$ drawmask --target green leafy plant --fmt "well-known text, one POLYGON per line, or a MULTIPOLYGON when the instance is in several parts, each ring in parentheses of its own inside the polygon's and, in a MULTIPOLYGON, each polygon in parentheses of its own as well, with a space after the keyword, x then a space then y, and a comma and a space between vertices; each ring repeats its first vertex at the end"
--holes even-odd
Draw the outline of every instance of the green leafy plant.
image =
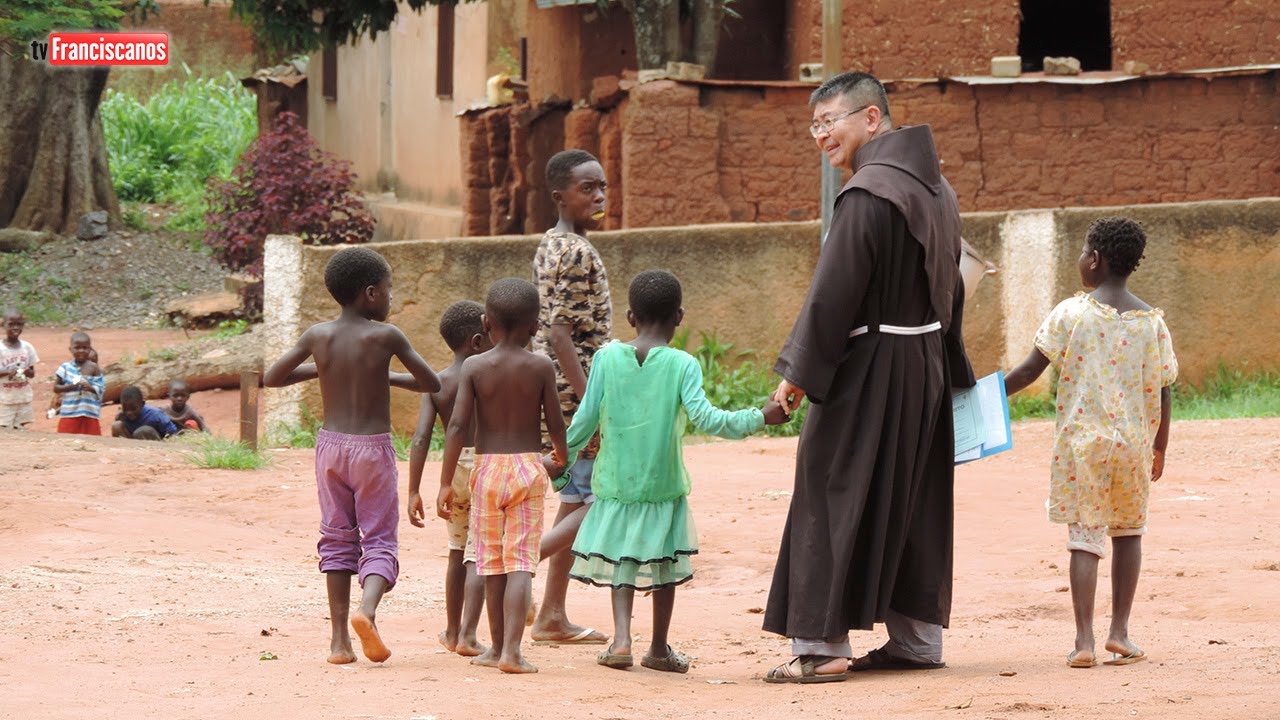
MULTIPOLYGON (((739 410, 751 407, 761 407, 777 388, 778 378, 770 369, 760 366, 752 359, 756 354, 752 351, 735 351, 732 343, 720 343, 715 333, 699 332, 700 344, 690 353, 698 360, 703 372, 703 384, 709 403, 724 410, 739 410)), ((766 427, 765 432, 771 436, 793 436, 799 433, 808 407, 807 400, 793 414, 790 421, 782 425, 766 427)), ((673 339, 672 346, 686 352, 689 344, 689 331, 684 329, 673 339)), ((686 429, 686 435, 697 431, 690 422, 686 429)))
POLYGON ((187 461, 199 468, 214 469, 257 470, 265 467, 271 463, 270 457, 238 441, 210 435, 200 434, 189 441, 194 445, 194 449, 186 455, 187 461))
POLYGON ((75 305, 80 300, 81 292, 71 282, 59 276, 50 275, 47 270, 29 255, 22 253, 0 253, 0 278, 4 279, 0 286, 0 298, 4 305, 13 304, 25 314, 28 323, 35 325, 54 325, 65 324, 71 316, 75 305))
MULTIPOLYGON (((126 201, 172 203, 177 209, 164 223, 166 230, 202 230, 205 212, 204 189, 209 180, 229 178, 236 161, 257 134, 256 98, 229 73, 220 78, 196 78, 187 70, 187 79, 170 81, 146 101, 109 89, 100 107, 113 184, 119 197, 126 201)), ((146 227, 145 219, 126 211, 126 223, 140 230, 146 227)))
POLYGON ((304 403, 301 408, 301 417, 299 422, 295 424, 287 424, 279 423, 270 428, 267 434, 267 441, 271 446, 280 447, 303 448, 313 448, 316 444, 316 438, 322 423, 304 403))
POLYGON ((218 322, 211 334, 212 337, 218 339, 227 339, 241 335, 248 331, 249 324, 247 320, 243 319, 226 319, 218 322))

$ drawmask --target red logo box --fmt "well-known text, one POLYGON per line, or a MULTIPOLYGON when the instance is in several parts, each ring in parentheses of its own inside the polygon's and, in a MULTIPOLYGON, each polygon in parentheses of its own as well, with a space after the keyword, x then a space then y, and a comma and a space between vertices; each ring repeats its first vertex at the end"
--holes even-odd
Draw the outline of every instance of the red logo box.
POLYGON ((49 35, 48 59, 49 65, 62 66, 162 66, 168 64, 170 55, 168 34, 152 32, 123 32, 119 33, 103 32, 56 32, 49 35))

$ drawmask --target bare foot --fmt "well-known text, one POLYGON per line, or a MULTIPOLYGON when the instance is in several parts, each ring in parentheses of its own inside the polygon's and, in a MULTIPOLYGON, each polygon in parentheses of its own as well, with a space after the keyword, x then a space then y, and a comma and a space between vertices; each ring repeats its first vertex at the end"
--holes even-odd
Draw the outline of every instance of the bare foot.
POLYGON ((445 649, 451 653, 456 651, 458 643, 455 641, 450 641, 447 631, 441 631, 438 637, 439 642, 445 649))
POLYGON ((492 648, 488 648, 482 653, 471 660, 471 664, 479 666, 496 668, 500 668, 500 657, 494 652, 492 648))
POLYGON ((538 668, 529 663, 520 655, 512 659, 503 659, 498 663, 498 667, 502 672, 512 674, 517 674, 538 673, 538 668))
POLYGON ((356 661, 356 657, 353 650, 349 637, 335 637, 331 642, 331 653, 326 662, 333 664, 348 664, 356 661))
POLYGON ((455 652, 459 655, 465 657, 473 657, 482 655, 490 649, 481 644, 474 638, 469 639, 461 638, 456 645, 455 652))
POLYGON ((361 642, 363 652, 369 660, 380 663, 385 661, 391 656, 391 652, 382 641, 373 620, 360 611, 352 613, 350 622, 361 642))

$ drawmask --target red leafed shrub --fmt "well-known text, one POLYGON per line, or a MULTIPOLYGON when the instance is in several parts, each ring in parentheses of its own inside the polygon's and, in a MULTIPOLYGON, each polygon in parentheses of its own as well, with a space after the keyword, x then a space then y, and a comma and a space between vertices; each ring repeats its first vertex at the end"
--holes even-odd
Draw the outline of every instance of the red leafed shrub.
POLYGON ((375 222, 352 187, 355 179, 348 163, 321 150, 293 112, 280 113, 275 130, 260 137, 248 148, 227 181, 210 185, 206 241, 216 259, 228 268, 261 277, 265 237, 270 234, 295 234, 309 244, 324 245, 367 242, 372 236, 375 222))

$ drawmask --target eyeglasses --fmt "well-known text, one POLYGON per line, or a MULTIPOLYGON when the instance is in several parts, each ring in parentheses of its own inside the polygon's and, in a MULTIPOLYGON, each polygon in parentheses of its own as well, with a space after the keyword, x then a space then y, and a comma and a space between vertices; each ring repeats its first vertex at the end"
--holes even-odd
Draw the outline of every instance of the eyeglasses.
POLYGON ((846 117, 869 108, 873 104, 868 104, 860 107, 823 120, 815 120, 809 127, 809 131, 812 137, 816 138, 821 133, 830 134, 834 128, 836 122, 846 117))

